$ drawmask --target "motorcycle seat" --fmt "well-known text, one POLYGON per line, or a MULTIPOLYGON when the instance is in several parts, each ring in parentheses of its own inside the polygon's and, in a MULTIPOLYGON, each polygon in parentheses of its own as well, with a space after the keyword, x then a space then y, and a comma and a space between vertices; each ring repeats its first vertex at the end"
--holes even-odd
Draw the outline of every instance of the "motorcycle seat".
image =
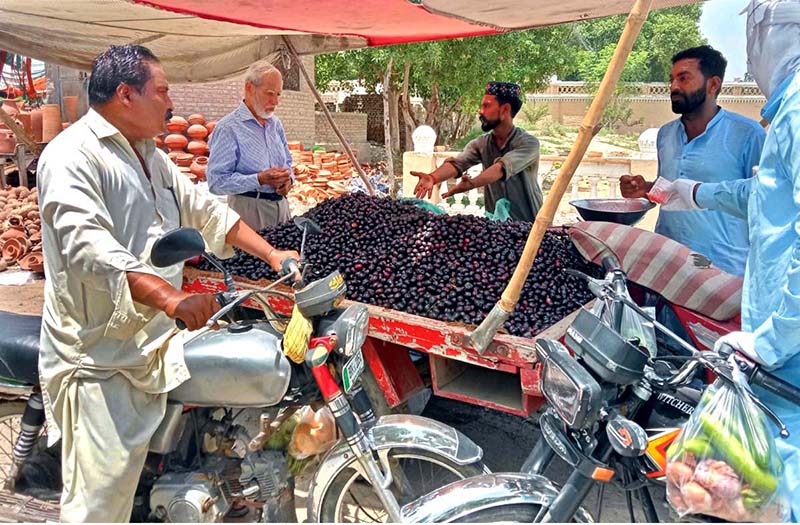
POLYGON ((41 316, 24 315, 0 311, 0 363, 0 376, 29 384, 38 384, 39 337, 42 320, 41 316))

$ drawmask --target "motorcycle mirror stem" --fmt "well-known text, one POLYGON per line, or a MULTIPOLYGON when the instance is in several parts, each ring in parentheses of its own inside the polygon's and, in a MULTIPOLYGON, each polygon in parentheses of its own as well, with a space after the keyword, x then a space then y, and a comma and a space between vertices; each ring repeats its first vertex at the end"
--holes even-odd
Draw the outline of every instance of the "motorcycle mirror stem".
POLYGON ((231 273, 218 261, 214 255, 208 252, 204 252, 202 256, 204 260, 208 262, 218 271, 223 274, 223 280, 226 287, 226 292, 233 293, 236 291, 233 279, 231 273))

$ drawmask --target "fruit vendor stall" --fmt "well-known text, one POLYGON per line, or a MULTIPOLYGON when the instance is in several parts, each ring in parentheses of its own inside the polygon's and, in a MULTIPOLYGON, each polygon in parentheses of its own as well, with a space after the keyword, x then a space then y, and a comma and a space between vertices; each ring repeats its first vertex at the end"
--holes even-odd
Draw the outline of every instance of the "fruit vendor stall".
MULTIPOLYGON (((371 317, 369 338, 364 353, 369 369, 388 407, 396 410, 415 394, 430 386, 435 394, 523 415, 533 413, 542 401, 538 386, 539 373, 533 337, 561 338, 576 309, 592 298, 581 280, 562 271, 568 267, 593 272, 576 251, 564 231, 555 228, 547 234, 517 310, 506 325, 507 333, 497 334, 488 352, 481 355, 465 341, 469 328, 477 324, 491 310, 522 251, 530 224, 522 222, 495 222, 479 217, 436 215, 407 203, 355 193, 322 202, 305 215, 320 225, 322 233, 307 240, 306 255, 312 280, 338 269, 345 278, 348 299, 368 305, 371 317)), ((260 285, 277 277, 267 264, 239 250, 235 257, 221 262, 244 287, 260 285)), ((225 289, 220 275, 207 263, 197 268, 186 268, 184 284, 186 291, 209 292, 225 289)), ((300 249, 301 233, 291 222, 261 232, 278 249, 300 249)), ((277 299, 276 308, 289 314, 291 303, 277 299)))

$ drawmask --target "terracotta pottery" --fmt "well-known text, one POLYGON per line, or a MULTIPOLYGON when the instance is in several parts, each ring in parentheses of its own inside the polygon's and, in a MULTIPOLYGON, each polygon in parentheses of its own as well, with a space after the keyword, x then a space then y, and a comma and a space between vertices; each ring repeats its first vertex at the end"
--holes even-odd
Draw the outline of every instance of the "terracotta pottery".
POLYGON ((27 234, 22 226, 12 226, 0 236, 0 247, 7 241, 11 239, 19 239, 23 238, 27 239, 27 234))
POLYGON ((16 140, 14 134, 9 130, 0 130, 0 153, 14 153, 16 145, 16 140))
POLYGON ((193 124, 188 128, 186 133, 193 139, 202 140, 208 135, 208 131, 206 127, 200 124, 193 124))
POLYGON ((55 104, 47 104, 42 107, 42 142, 50 142, 62 129, 62 123, 59 105, 55 104))
POLYGON ((6 112, 10 116, 16 118, 17 114, 19 113, 19 109, 15 100, 9 99, 4 99, 2 106, 2 110, 6 112))
POLYGON ((184 149, 189 143, 188 139, 184 136, 178 133, 174 133, 167 136, 164 140, 164 142, 170 150, 176 151, 174 150, 180 151, 184 149))
POLYGON ((173 116, 170 120, 167 125, 167 130, 171 133, 183 133, 187 129, 189 125, 187 121, 183 117, 177 116, 173 116))
POLYGON ((29 246, 28 238, 13 238, 5 241, 2 250, 2 258, 9 262, 15 262, 27 253, 29 246))
POLYGON ((205 180, 206 176, 206 170, 208 161, 208 157, 204 156, 199 156, 195 158, 190 167, 191 173, 195 175, 198 180, 205 180))
POLYGON ((66 119, 71 123, 77 122, 78 118, 78 96, 64 96, 63 99, 64 110, 66 119))
POLYGON ((204 125, 206 121, 204 116, 201 114, 197 113, 189 116, 187 120, 190 125, 198 124, 200 125, 204 125))
POLYGON ((186 150, 194 155, 203 155, 207 154, 209 150, 208 145, 205 141, 199 140, 193 140, 186 146, 186 150))
POLYGON ((17 116, 17 120, 21 123, 24 130, 28 135, 32 137, 32 116, 30 112, 20 111, 17 116))
POLYGON ((20 266, 23 270, 34 271, 34 272, 43 273, 44 269, 43 260, 43 256, 41 252, 32 252, 19 259, 18 262, 20 266))
POLYGON ((190 153, 181 153, 179 152, 176 158, 176 164, 180 167, 186 167, 188 168, 191 164, 193 160, 194 156, 190 153))
POLYGON ((183 153, 179 150, 173 150, 168 153, 168 156, 172 162, 177 164, 177 156, 183 153))
POLYGON ((34 109, 30 113, 31 117, 31 121, 32 135, 33 139, 37 142, 42 142, 42 110, 38 108, 34 109))
POLYGON ((210 121, 206 123, 205 126, 209 134, 212 133, 217 124, 217 121, 210 121))
POLYGON ((62 131, 67 129, 71 124, 71 122, 62 122, 62 131))
POLYGON ((155 137, 154 138, 155 145, 157 148, 161 148, 164 144, 162 136, 157 136, 155 137))

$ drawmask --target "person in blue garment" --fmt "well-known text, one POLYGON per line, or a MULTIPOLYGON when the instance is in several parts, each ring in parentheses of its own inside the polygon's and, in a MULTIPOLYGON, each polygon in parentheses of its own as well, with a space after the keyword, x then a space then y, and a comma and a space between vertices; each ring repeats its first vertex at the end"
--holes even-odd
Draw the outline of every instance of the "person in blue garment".
MULTIPOLYGON (((673 56, 670 77, 671 110, 682 117, 661 126, 657 139, 658 163, 658 176, 681 185, 686 180, 713 182, 749 178, 760 156, 765 133, 757 122, 721 108, 717 102, 728 63, 720 52, 708 45, 683 50, 673 56)), ((706 210, 676 211, 661 207, 655 231, 677 241, 709 259, 717 267, 735 275, 743 275, 748 251, 748 229, 746 220, 717 211, 706 210)), ((646 197, 654 182, 647 182, 641 175, 626 175, 619 178, 622 197, 631 198, 646 197)))
MULTIPOLYGON (((747 262, 742 298, 742 331, 728 334, 717 341, 717 349, 725 343, 764 366, 789 383, 800 387, 800 0, 751 0, 747 10, 747 43, 748 69, 767 99, 761 114, 770 124, 756 176, 749 180, 714 183, 691 182, 689 191, 676 191, 668 198, 688 210, 694 207, 721 210, 748 220, 750 251, 747 262)), ((776 443, 784 463, 784 480, 791 498, 792 522, 800 521, 800 406, 754 387, 754 391, 785 423, 792 435, 787 439, 776 438, 776 443)))

